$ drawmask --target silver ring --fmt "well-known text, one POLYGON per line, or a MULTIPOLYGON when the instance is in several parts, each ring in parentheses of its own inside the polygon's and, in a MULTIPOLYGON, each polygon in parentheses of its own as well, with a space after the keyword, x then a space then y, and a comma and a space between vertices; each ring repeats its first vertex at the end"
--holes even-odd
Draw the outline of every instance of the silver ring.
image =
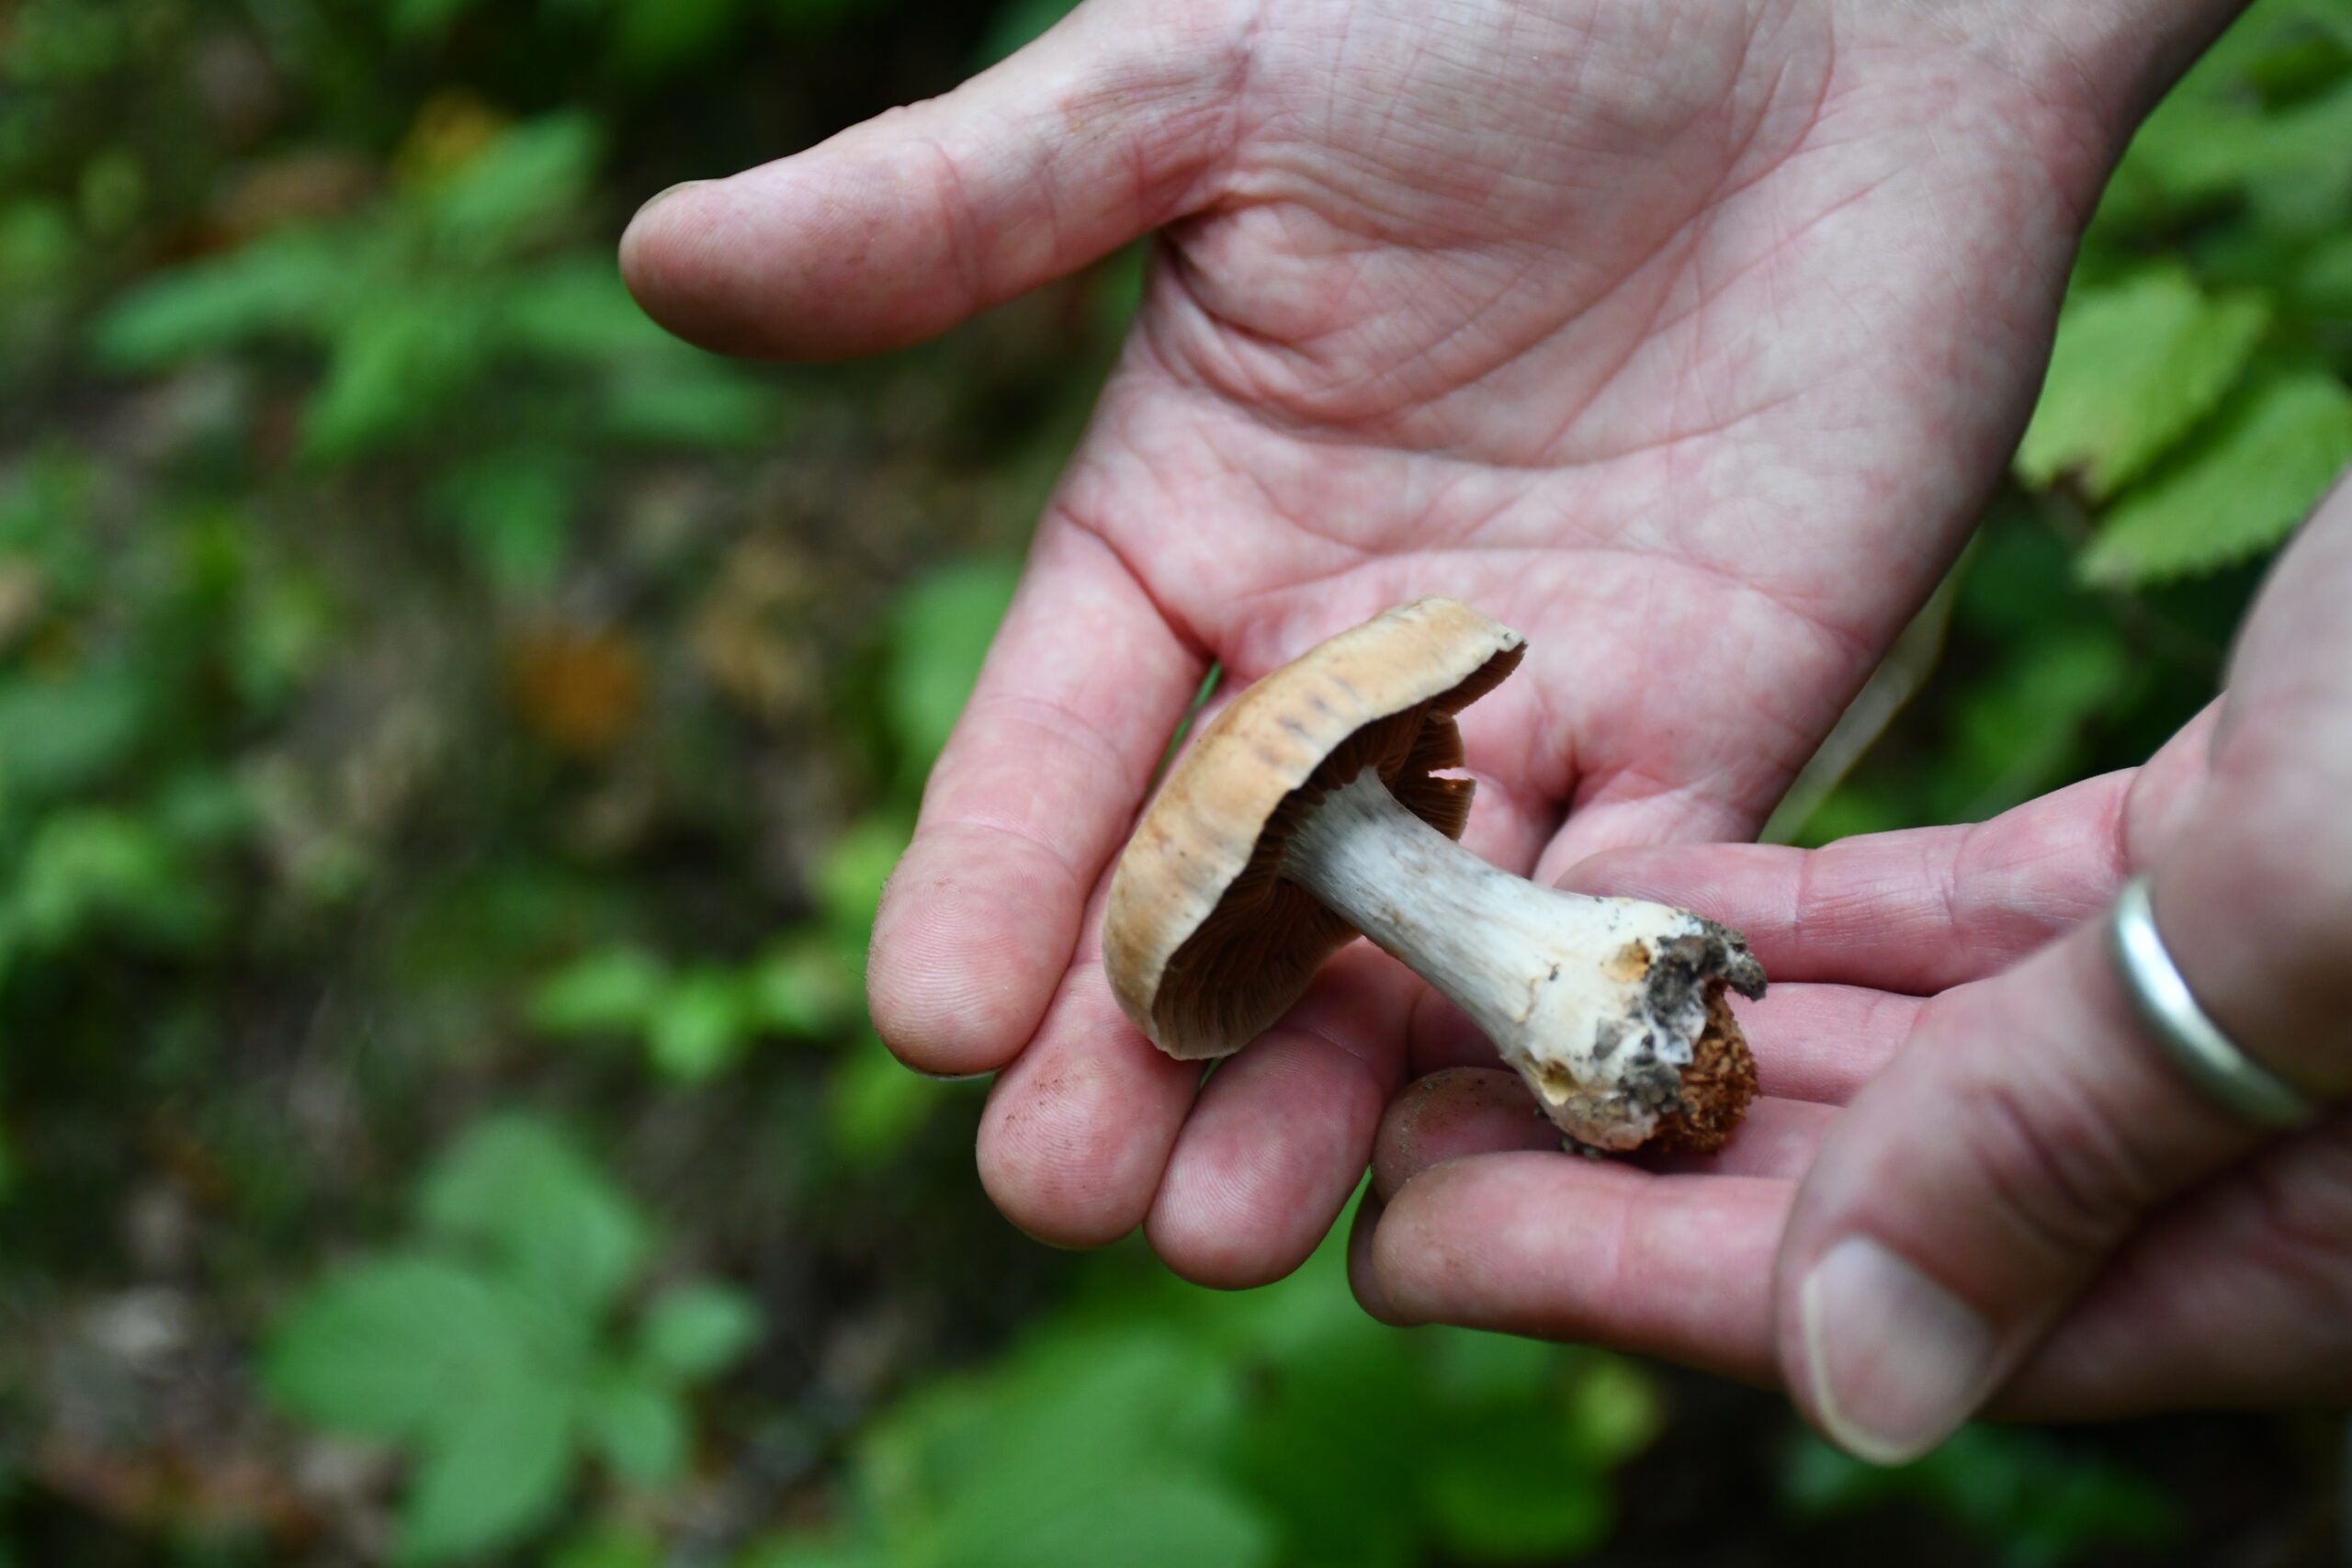
POLYGON ((2154 923, 2148 877, 2142 875, 2128 881, 2113 905, 2109 924, 2109 943, 2125 989, 2136 1012, 2170 1060, 2206 1094, 2247 1119, 2269 1126, 2292 1127, 2309 1123, 2320 1114, 2318 1103, 2245 1053, 2200 1008, 2167 952, 2154 923))

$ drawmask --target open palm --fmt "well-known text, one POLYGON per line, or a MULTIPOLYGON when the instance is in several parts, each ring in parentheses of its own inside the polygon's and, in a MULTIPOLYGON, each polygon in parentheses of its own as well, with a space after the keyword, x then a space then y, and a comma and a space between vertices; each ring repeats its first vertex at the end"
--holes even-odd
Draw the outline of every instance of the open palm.
POLYGON ((1245 682, 1392 603, 1429 592, 1462 597, 1529 635, 1527 666, 1464 724, 1481 796, 1471 841, 1498 863, 1544 874, 1609 845, 1749 832, 1949 559, 2028 410, 2075 238, 2114 140, 2012 28, 2003 52, 1883 5, 1355 0, 1091 0, 1037 44, 945 97, 882 117, 797 157, 674 195, 642 214, 624 247, 631 287, 675 331, 731 352, 808 357, 869 352, 912 341, 1159 228, 1142 312, 1094 422, 1039 527, 1024 582, 928 792, 916 839, 885 897, 870 972, 876 1021, 905 1059, 933 1072, 1001 1071, 981 1136, 983 1177, 1016 1223, 1067 1244, 1107 1241, 1143 1222, 1172 1267, 1218 1283, 1267 1280, 1296 1264, 1339 1213, 1435 1008, 1415 980, 1374 953, 1345 954, 1290 1020, 1213 1077, 1159 1056, 1117 1012, 1094 959, 1092 902, 1168 739, 1210 663, 1245 682))

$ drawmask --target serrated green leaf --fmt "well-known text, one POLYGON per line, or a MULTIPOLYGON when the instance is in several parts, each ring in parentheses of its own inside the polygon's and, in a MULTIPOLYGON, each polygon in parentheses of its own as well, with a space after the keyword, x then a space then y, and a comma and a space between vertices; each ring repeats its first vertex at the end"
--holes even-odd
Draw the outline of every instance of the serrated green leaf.
POLYGON ((396 1551, 397 1561, 421 1568, 481 1555, 520 1540, 553 1517, 563 1496, 574 1457, 575 1403, 569 1387, 518 1368, 486 1371, 481 1383, 435 1416, 421 1461, 411 1477, 403 1500, 396 1551))
POLYGON ((692 1383, 707 1380, 737 1362, 757 1341, 763 1322, 757 1304, 744 1292, 708 1281, 694 1281, 666 1290, 649 1305, 639 1333, 639 1355, 649 1368, 663 1376, 692 1383))
POLYGON ((2111 509, 2080 564, 2085 579, 2102 585, 2136 586, 2207 571, 2250 558, 2285 538, 2352 458, 2352 392, 2326 375, 2308 374, 2278 378, 2249 390, 2208 434, 2111 509))
POLYGON ((273 1399, 298 1416, 331 1430, 384 1438, 419 1435, 454 1400, 465 1400, 482 1378, 535 1355, 528 1325, 492 1283, 475 1271, 437 1258, 392 1254, 345 1269, 306 1293, 272 1328, 265 1354, 262 1381, 273 1399))
POLYGON ((531 1024, 542 1032, 560 1036, 633 1032, 642 1029, 657 1010, 671 984, 668 967, 657 957, 636 947, 619 946, 585 953, 548 977, 534 994, 530 1006, 531 1024))
POLYGON ((582 1335, 633 1276, 646 1249, 647 1227, 632 1202, 556 1128, 525 1114, 489 1118, 469 1130, 430 1172, 421 1189, 419 1215, 428 1234, 476 1248, 501 1265, 582 1335))
POLYGON ((589 1433, 613 1471, 639 1485, 658 1489, 673 1484, 684 1474, 692 1439, 686 1411, 673 1393, 641 1378, 627 1376, 608 1379, 592 1393, 583 1415, 589 1433))
POLYGON ((2083 290, 2072 299, 2063 316, 2040 403, 2017 455, 2016 470, 2030 485, 2047 485, 2063 474, 2075 473, 2090 497, 2103 500, 2143 471, 2215 407, 2240 373, 2268 321, 2268 309, 2259 298, 2242 294, 2209 299, 2183 272, 2165 268, 2111 288, 2083 290))

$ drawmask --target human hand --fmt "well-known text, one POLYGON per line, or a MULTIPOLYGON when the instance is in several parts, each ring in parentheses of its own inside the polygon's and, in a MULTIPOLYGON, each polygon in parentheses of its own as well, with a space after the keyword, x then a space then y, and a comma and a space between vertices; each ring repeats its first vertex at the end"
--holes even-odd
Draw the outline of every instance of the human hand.
POLYGON ((2247 1053, 2325 1103, 2352 1092, 2352 485, 2341 486, 2284 556, 2246 624, 2223 698, 2142 769, 2086 782, 1980 825, 1871 835, 1813 852, 1729 845, 1617 852, 1574 868, 1568 886, 1684 904, 1743 928, 1775 979, 1772 994, 1745 1014, 1767 1096, 1720 1157, 1653 1173, 1536 1154, 1477 1154, 1537 1143, 1530 1103, 1505 1074, 1443 1072, 1408 1090, 1385 1122, 1351 1264, 1366 1304, 1396 1321, 1443 1320, 1631 1347, 1788 1386, 1825 1432, 1863 1457, 1893 1461, 1925 1452, 1989 1397, 1996 1413, 2024 1417, 2098 1417, 2167 1406, 2333 1400, 2352 1396, 2352 1117, 2280 1135, 2222 1110, 2168 1063, 2129 1009, 2098 919, 2128 875, 2153 871, 2158 930, 2201 1006, 2247 1053))
POLYGON ((797 157, 671 195, 639 216, 623 245, 628 280, 655 316, 695 340, 740 353, 825 357, 914 342, 1159 226, 1163 231, 1129 348, 1037 533, 1025 577, 883 903, 869 974, 875 1021, 906 1061, 941 1074, 998 1071, 978 1147, 985 1183, 1016 1223, 1057 1243, 1102 1243, 1139 1223, 1177 1270, 1227 1285, 1275 1278, 1302 1259, 1346 1201, 1410 1056, 1419 983, 1363 954, 1343 961, 1288 1023, 1214 1076, 1160 1057, 1116 1011, 1095 961, 1096 895, 1164 746, 1208 663, 1241 682, 1399 599, 1451 593, 1533 635, 1522 674, 1466 717, 1483 791, 1471 841, 1501 865, 1546 875, 1611 844, 1743 835, 1754 827, 1949 559, 2027 413, 2076 233, 2132 113, 2168 67, 2127 3, 2063 7, 2076 31, 2000 4, 1922 7, 1826 1, 1405 5, 1396 0, 1092 0, 1032 48, 943 98, 887 115, 797 157))

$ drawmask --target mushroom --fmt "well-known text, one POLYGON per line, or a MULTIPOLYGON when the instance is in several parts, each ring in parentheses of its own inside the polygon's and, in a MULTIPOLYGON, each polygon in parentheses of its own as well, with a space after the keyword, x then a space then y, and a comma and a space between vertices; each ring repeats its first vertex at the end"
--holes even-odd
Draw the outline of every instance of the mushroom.
POLYGON ((1474 782, 1443 774, 1464 761, 1454 714, 1502 682, 1522 658, 1524 638, 1466 604, 1433 597, 1399 606, 1325 642, 1251 685, 1199 733, 1139 823, 1114 874, 1103 930, 1105 972, 1123 1010, 1163 1052, 1182 1060, 1229 1055, 1276 1021, 1335 951, 1360 933, 1417 972, 1483 1029, 1569 1140, 1590 1150, 1624 1151, 1645 1144, 1710 1152, 1722 1145, 1757 1089, 1754 1065, 1723 993, 1761 996, 1766 977, 1739 934, 1689 911, 1639 900, 1589 897, 1543 886, 1487 863, 1454 842, 1467 820, 1474 782))

